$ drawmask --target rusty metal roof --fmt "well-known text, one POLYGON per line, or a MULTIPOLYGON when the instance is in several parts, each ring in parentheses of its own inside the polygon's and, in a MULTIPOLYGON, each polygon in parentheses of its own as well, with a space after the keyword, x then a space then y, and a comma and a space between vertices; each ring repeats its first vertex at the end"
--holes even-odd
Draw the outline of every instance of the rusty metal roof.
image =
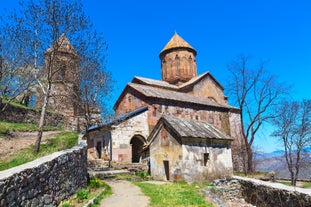
POLYGON ((228 105, 222 105, 212 101, 206 98, 196 97, 192 95, 186 93, 170 90, 165 89, 151 86, 149 85, 145 85, 133 83, 128 83, 128 86, 132 88, 147 97, 159 99, 169 100, 187 103, 203 105, 207 106, 211 106, 221 108, 231 109, 235 109, 236 108, 228 105))
POLYGON ((186 119, 180 118, 170 115, 163 115, 161 119, 160 120, 170 127, 178 136, 186 138, 188 137, 193 138, 204 138, 217 139, 221 139, 232 140, 232 138, 228 135, 226 133, 205 121, 202 121, 190 119, 186 119))

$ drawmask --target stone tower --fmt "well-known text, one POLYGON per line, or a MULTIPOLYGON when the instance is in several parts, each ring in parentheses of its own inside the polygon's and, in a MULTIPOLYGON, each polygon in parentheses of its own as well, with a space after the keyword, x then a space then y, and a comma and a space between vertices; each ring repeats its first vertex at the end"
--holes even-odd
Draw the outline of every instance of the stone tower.
MULTIPOLYGON (((49 71, 49 67, 52 67, 51 80, 52 81, 50 95, 48 101, 48 109, 57 112, 61 114, 65 117, 67 123, 74 122, 76 116, 80 115, 81 109, 81 97, 79 87, 80 82, 79 77, 78 69, 79 59, 78 55, 73 46, 63 33, 60 38, 46 51, 45 56, 45 76, 47 76, 49 71)), ((41 107, 43 100, 43 96, 39 92, 39 96, 37 99, 36 107, 41 107)))
POLYGON ((197 53, 195 49, 175 32, 174 36, 170 40, 162 50, 159 55, 161 62, 162 80, 172 84, 179 85, 188 81, 193 77, 197 76, 196 59, 196 55, 197 53))

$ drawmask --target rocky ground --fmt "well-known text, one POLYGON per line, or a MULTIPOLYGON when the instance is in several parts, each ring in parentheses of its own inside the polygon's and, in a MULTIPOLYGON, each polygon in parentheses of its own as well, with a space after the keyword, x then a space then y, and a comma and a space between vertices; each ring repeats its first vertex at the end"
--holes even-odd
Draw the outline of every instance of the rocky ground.
POLYGON ((245 201, 241 194, 240 187, 241 187, 238 181, 236 180, 232 180, 218 179, 220 180, 216 180, 213 182, 213 186, 209 186, 205 191, 206 193, 206 197, 212 202, 221 207, 255 207, 245 201))
MULTIPOLYGON (((20 150, 26 148, 30 145, 35 143, 37 133, 36 131, 34 132, 11 132, 7 135, 3 137, 0 137, 0 147, 1 145, 0 152, 0 159, 4 159, 8 156, 15 153, 20 150)), ((47 131, 49 132, 44 132, 43 135, 42 142, 43 142, 47 139, 49 139, 55 137, 55 135, 59 133, 59 131, 47 131)))

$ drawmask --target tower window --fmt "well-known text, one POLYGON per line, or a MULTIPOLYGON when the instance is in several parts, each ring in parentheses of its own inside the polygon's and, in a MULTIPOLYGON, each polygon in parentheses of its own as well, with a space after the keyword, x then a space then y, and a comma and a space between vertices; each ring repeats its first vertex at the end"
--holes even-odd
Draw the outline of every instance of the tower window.
POLYGON ((62 65, 61 66, 59 72, 59 79, 63 79, 65 76, 65 70, 66 68, 64 64, 62 65))
POLYGON ((175 58, 176 70, 176 75, 179 76, 180 75, 179 66, 179 61, 180 63, 179 58, 179 57, 177 54, 175 58))
POLYGON ((166 79, 167 77, 166 65, 166 61, 164 60, 163 59, 162 66, 162 74, 163 72, 162 76, 163 74, 163 79, 166 79))
POLYGON ((192 65, 192 58, 190 54, 189 59, 190 72, 191 76, 193 72, 192 65))

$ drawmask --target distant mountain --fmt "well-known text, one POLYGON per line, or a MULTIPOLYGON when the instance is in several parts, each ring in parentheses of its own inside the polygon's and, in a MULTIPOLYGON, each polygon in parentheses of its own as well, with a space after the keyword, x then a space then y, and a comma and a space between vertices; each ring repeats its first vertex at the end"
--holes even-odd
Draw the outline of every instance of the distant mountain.
MULTIPOLYGON (((285 152, 284 150, 278 150, 268 153, 255 153, 255 157, 258 158, 268 158, 279 157, 284 156, 285 152)), ((305 148, 304 151, 305 152, 308 154, 311 154, 311 147, 307 147, 309 148, 305 148)))
MULTIPOLYGON (((277 150, 270 153, 255 153, 254 158, 255 165, 256 171, 265 172, 269 172, 274 171, 277 178, 290 178, 290 177, 286 162, 285 157, 284 158, 285 151, 281 150, 277 150)), ((311 173, 311 147, 307 148, 303 150, 308 154, 305 158, 304 156, 304 161, 300 170, 299 179, 310 179, 311 173)))

